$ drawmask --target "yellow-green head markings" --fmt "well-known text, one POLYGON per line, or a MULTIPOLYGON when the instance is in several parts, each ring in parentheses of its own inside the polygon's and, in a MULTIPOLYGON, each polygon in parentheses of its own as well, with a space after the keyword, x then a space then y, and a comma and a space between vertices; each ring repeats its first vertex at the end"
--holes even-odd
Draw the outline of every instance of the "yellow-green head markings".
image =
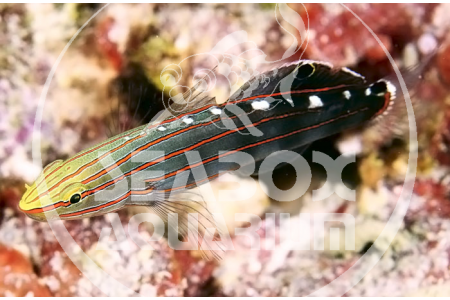
MULTIPOLYGON (((127 145, 138 137, 141 127, 128 132, 114 137, 100 144, 88 149, 65 161, 58 160, 47 165, 34 183, 30 186, 26 186, 27 190, 19 203, 19 209, 32 218, 41 221, 46 221, 46 212, 53 210, 57 212, 61 219, 72 219, 78 216, 91 216, 96 214, 91 211, 77 215, 72 215, 73 213, 87 210, 98 205, 95 201, 94 197, 85 193, 88 191, 96 188, 94 186, 103 180, 111 179, 109 175, 100 178, 97 174, 105 169, 102 160, 113 155, 113 153, 118 153, 123 152, 127 145), (132 135, 135 139, 130 138, 132 135)), ((106 210, 101 213, 107 212, 111 210, 106 210)))

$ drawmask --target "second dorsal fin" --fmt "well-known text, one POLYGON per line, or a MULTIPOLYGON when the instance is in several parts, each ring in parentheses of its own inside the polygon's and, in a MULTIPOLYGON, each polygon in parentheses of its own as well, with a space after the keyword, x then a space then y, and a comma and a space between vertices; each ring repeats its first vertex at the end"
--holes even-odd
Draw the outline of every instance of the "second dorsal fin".
MULTIPOLYGON (((302 60, 276 68, 253 77, 240 87, 227 101, 238 102, 242 99, 255 96, 264 95, 269 95, 288 89, 291 91, 299 91, 304 90, 325 88, 339 86, 358 86, 366 83, 365 78, 357 73, 346 68, 336 69, 332 65, 327 63, 309 60, 302 60)), ((193 87, 181 95, 170 98, 166 109, 158 115, 149 125, 156 125, 167 119, 207 105, 217 105, 215 98, 206 94, 207 84, 206 78, 215 72, 216 67, 208 71, 204 77, 196 82, 193 87)))
POLYGON ((341 85, 352 86, 362 85, 366 82, 364 77, 357 73, 346 68, 338 69, 327 63, 309 60, 301 60, 290 64, 286 64, 263 73, 252 78, 248 81, 230 97, 229 101, 238 101, 242 99, 259 95, 270 95, 281 91, 287 88, 293 91, 324 88, 341 85))

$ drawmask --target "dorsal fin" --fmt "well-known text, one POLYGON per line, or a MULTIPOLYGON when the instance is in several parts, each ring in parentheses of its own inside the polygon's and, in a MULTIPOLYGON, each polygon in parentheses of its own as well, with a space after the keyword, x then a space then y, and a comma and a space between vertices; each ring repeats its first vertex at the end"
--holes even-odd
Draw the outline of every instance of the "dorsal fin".
POLYGON ((258 75, 250 79, 229 98, 229 101, 238 101, 241 99, 259 95, 270 95, 280 91, 280 89, 288 88, 291 90, 302 90, 324 88, 333 86, 344 85, 350 86, 355 85, 360 85, 365 83, 364 77, 353 71, 346 68, 336 69, 330 64, 322 62, 307 60, 301 60, 290 64, 286 64, 258 75), (283 86, 283 81, 285 85, 288 84, 288 86, 283 86))
MULTIPOLYGON (((258 95, 270 95, 286 88, 293 90, 297 90, 316 89, 342 85, 351 86, 356 86, 365 84, 364 77, 346 68, 336 69, 330 64, 322 62, 307 60, 301 60, 290 64, 286 64, 253 77, 244 84, 230 97, 228 101, 238 101, 241 99, 258 95)), ((201 79, 196 82, 193 87, 182 95, 170 98, 166 109, 158 115, 149 125, 156 125, 167 119, 209 104, 216 105, 215 97, 209 96, 205 91, 206 77, 215 72, 216 67, 211 70, 201 79)))
POLYGON ((154 119, 150 122, 149 126, 156 125, 169 118, 175 117, 175 118, 179 115, 204 106, 211 104, 216 106, 216 98, 208 95, 207 91, 207 87, 208 83, 206 79, 209 75, 214 73, 217 67, 217 66, 210 70, 209 69, 205 76, 197 81, 190 89, 181 95, 179 94, 174 97, 168 99, 168 103, 166 105, 166 109, 157 114, 154 119))

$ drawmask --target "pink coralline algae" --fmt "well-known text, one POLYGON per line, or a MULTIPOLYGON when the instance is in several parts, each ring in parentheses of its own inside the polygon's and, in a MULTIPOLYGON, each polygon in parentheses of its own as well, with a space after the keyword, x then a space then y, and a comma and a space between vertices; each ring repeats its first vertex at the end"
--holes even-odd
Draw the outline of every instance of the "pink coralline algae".
MULTIPOLYGON (((264 201, 254 214, 262 216, 266 212, 288 212, 293 219, 299 219, 299 213, 347 213, 355 218, 355 250, 322 250, 291 250, 280 244, 283 233, 292 231, 276 220, 265 217, 256 233, 263 249, 250 250, 251 240, 246 236, 230 234, 236 250, 224 252, 222 261, 205 260, 198 251, 173 250, 165 238, 151 242, 151 230, 142 223, 138 232, 149 241, 150 249, 142 249, 127 236, 123 240, 113 232, 102 236, 103 229, 111 229, 113 219, 127 232, 136 211, 131 209, 95 218, 63 222, 68 234, 94 264, 87 263, 79 253, 66 253, 49 225, 26 218, 16 207, 26 183, 35 180, 41 168, 32 162, 34 122, 40 95, 52 65, 72 35, 102 5, 67 4, 47 5, 8 5, 0 7, 0 39, 6 46, 0 52, 0 120, 0 296, 106 296, 105 291, 114 296, 130 296, 136 293, 147 296, 301 296, 310 294, 343 274, 372 249, 378 250, 376 240, 398 203, 408 156, 408 129, 404 137, 393 133, 401 121, 382 119, 389 130, 388 138, 376 131, 374 144, 365 141, 369 131, 359 127, 354 133, 357 151, 356 167, 347 169, 357 194, 356 201, 347 201, 334 195, 322 201, 312 201, 310 192, 289 204, 264 201), (99 268, 126 287, 110 284, 104 291, 90 281, 99 268), (112 251, 109 246, 123 243, 127 248, 112 251), (376 175, 374 180, 367 180, 370 174, 376 175)), ((450 79, 450 48, 448 41, 450 5, 446 4, 289 4, 308 29, 308 43, 288 60, 303 58, 325 61, 340 67, 350 67, 372 81, 392 74, 392 67, 379 40, 400 68, 413 65, 441 46, 437 57, 411 93, 418 130, 419 169, 408 211, 390 247, 364 279, 348 291, 337 288, 332 295, 363 296, 448 295, 449 273, 450 191, 447 184, 450 171, 450 117, 448 100, 450 79), (377 37, 378 41, 358 18, 365 22, 377 37)), ((135 115, 147 116, 147 110, 156 113, 161 107, 161 70, 190 57, 182 83, 190 84, 194 72, 204 66, 201 58, 192 55, 209 51, 228 34, 238 31, 245 32, 248 42, 237 45, 236 54, 251 49, 261 49, 270 61, 280 59, 292 38, 275 19, 275 6, 270 4, 111 4, 82 31, 63 58, 49 87, 40 132, 43 164, 67 157, 105 139, 106 120, 111 117, 120 94, 127 94, 121 104, 143 108, 135 115), (154 85, 149 93, 136 92, 135 86, 148 87, 154 85), (111 93, 110 87, 116 81, 120 92, 111 93)), ((234 220, 235 213, 249 213, 253 202, 245 204, 223 204, 223 210, 234 220)), ((337 137, 331 137, 325 144, 332 148, 337 137)), ((216 96, 226 98, 228 93, 219 89, 216 96)), ((323 180, 318 175, 313 184, 321 185, 323 180)), ((225 182, 212 183, 215 189, 225 182)))
POLYGON ((372 64, 386 59, 385 52, 378 42, 368 30, 355 16, 361 19, 373 31, 383 44, 386 50, 394 54, 399 52, 406 42, 419 33, 421 24, 427 20, 427 12, 431 11, 435 5, 429 4, 352 4, 345 5, 351 10, 339 5, 315 4, 306 4, 306 10, 299 9, 304 22, 310 26, 309 41, 306 51, 306 56, 312 58, 331 62, 341 66, 355 65, 362 59, 368 59, 372 64))

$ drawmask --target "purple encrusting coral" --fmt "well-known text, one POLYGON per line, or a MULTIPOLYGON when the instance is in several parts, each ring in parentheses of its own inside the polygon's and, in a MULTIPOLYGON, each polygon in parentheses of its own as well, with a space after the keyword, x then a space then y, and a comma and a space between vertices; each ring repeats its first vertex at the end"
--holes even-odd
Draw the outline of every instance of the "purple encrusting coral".
MULTIPOLYGON (((140 248, 130 237, 102 232, 113 227, 114 220, 127 232, 129 226, 137 226, 133 215, 148 211, 134 208, 103 217, 63 222, 69 233, 91 261, 92 265, 80 252, 65 253, 47 223, 37 223, 21 214, 17 207, 26 183, 33 182, 43 167, 33 162, 32 147, 40 147, 44 164, 59 158, 64 159, 106 138, 106 121, 122 95, 112 92, 126 78, 136 86, 143 85, 136 78, 138 73, 157 88, 163 88, 160 76, 163 68, 188 58, 180 83, 190 86, 194 72, 206 66, 205 55, 189 57, 194 54, 208 53, 224 36, 242 30, 248 43, 240 43, 229 52, 237 56, 250 49, 266 54, 265 61, 278 60, 292 43, 292 35, 301 40, 303 32, 286 33, 280 26, 289 29, 293 24, 285 20, 278 24, 275 19, 275 4, 110 4, 80 34, 63 57, 50 84, 44 106, 42 122, 36 133, 35 120, 39 100, 50 70, 63 48, 77 30, 102 5, 72 4, 7 4, 0 7, 0 86, 0 296, 103 296, 106 290, 112 296, 128 296, 138 293, 149 296, 303 296, 323 287, 348 270, 366 253, 365 259, 371 260, 377 249, 384 249, 383 241, 375 242, 391 216, 398 201, 408 162, 408 132, 395 141, 392 132, 378 132, 372 128, 345 133, 324 145, 358 154, 356 167, 350 171, 356 178, 356 201, 346 201, 335 195, 321 201, 312 201, 311 190, 295 201, 278 203, 270 200, 260 187, 252 198, 241 201, 246 195, 233 193, 233 183, 212 181, 213 193, 228 188, 232 200, 218 203, 236 249, 224 253, 222 261, 205 261, 198 251, 172 250, 165 239, 150 241, 152 227, 141 225, 139 231, 151 248, 140 248), (289 231, 278 217, 280 212, 291 212, 291 219, 298 221, 300 214, 346 213, 355 217, 355 250, 330 249, 331 224, 327 224, 324 251, 286 250, 280 236, 289 231), (262 245, 275 245, 272 249, 250 250, 250 239, 233 231, 252 222, 251 215, 264 217, 257 232, 262 245), (125 286, 114 285, 102 290, 89 280, 101 280, 100 269, 125 286), (248 218, 240 223, 235 221, 235 213, 248 213, 248 218), (104 250, 111 245, 124 246, 121 250, 104 250), (33 134, 39 134, 41 145, 33 143, 33 134), (264 213, 276 213, 275 221, 264 213)), ((450 135, 449 91, 446 87, 450 77, 449 4, 348 4, 349 8, 371 27, 400 67, 412 66, 441 45, 440 51, 417 88, 414 99, 419 145, 418 171, 414 191, 407 214, 387 251, 364 279, 348 290, 343 286, 328 290, 329 295, 368 296, 449 295, 450 211, 448 186, 450 135)), ((292 8, 309 27, 308 40, 290 60, 304 58, 327 61, 339 66, 350 67, 372 80, 391 74, 392 68, 382 49, 365 28, 345 7, 335 4, 291 4, 292 8)), ((223 102, 231 91, 223 86, 229 83, 218 78, 219 85, 211 91, 223 102)), ((323 179, 319 176, 313 180, 313 185, 321 186, 323 179)), ((236 84, 246 76, 240 74, 229 84, 236 84)), ((247 179, 239 181, 245 186, 252 183, 247 179)), ((315 233, 311 226, 310 246, 315 233)), ((296 228, 301 234, 306 228, 296 228)), ((352 278, 357 273, 345 273, 352 278)))

